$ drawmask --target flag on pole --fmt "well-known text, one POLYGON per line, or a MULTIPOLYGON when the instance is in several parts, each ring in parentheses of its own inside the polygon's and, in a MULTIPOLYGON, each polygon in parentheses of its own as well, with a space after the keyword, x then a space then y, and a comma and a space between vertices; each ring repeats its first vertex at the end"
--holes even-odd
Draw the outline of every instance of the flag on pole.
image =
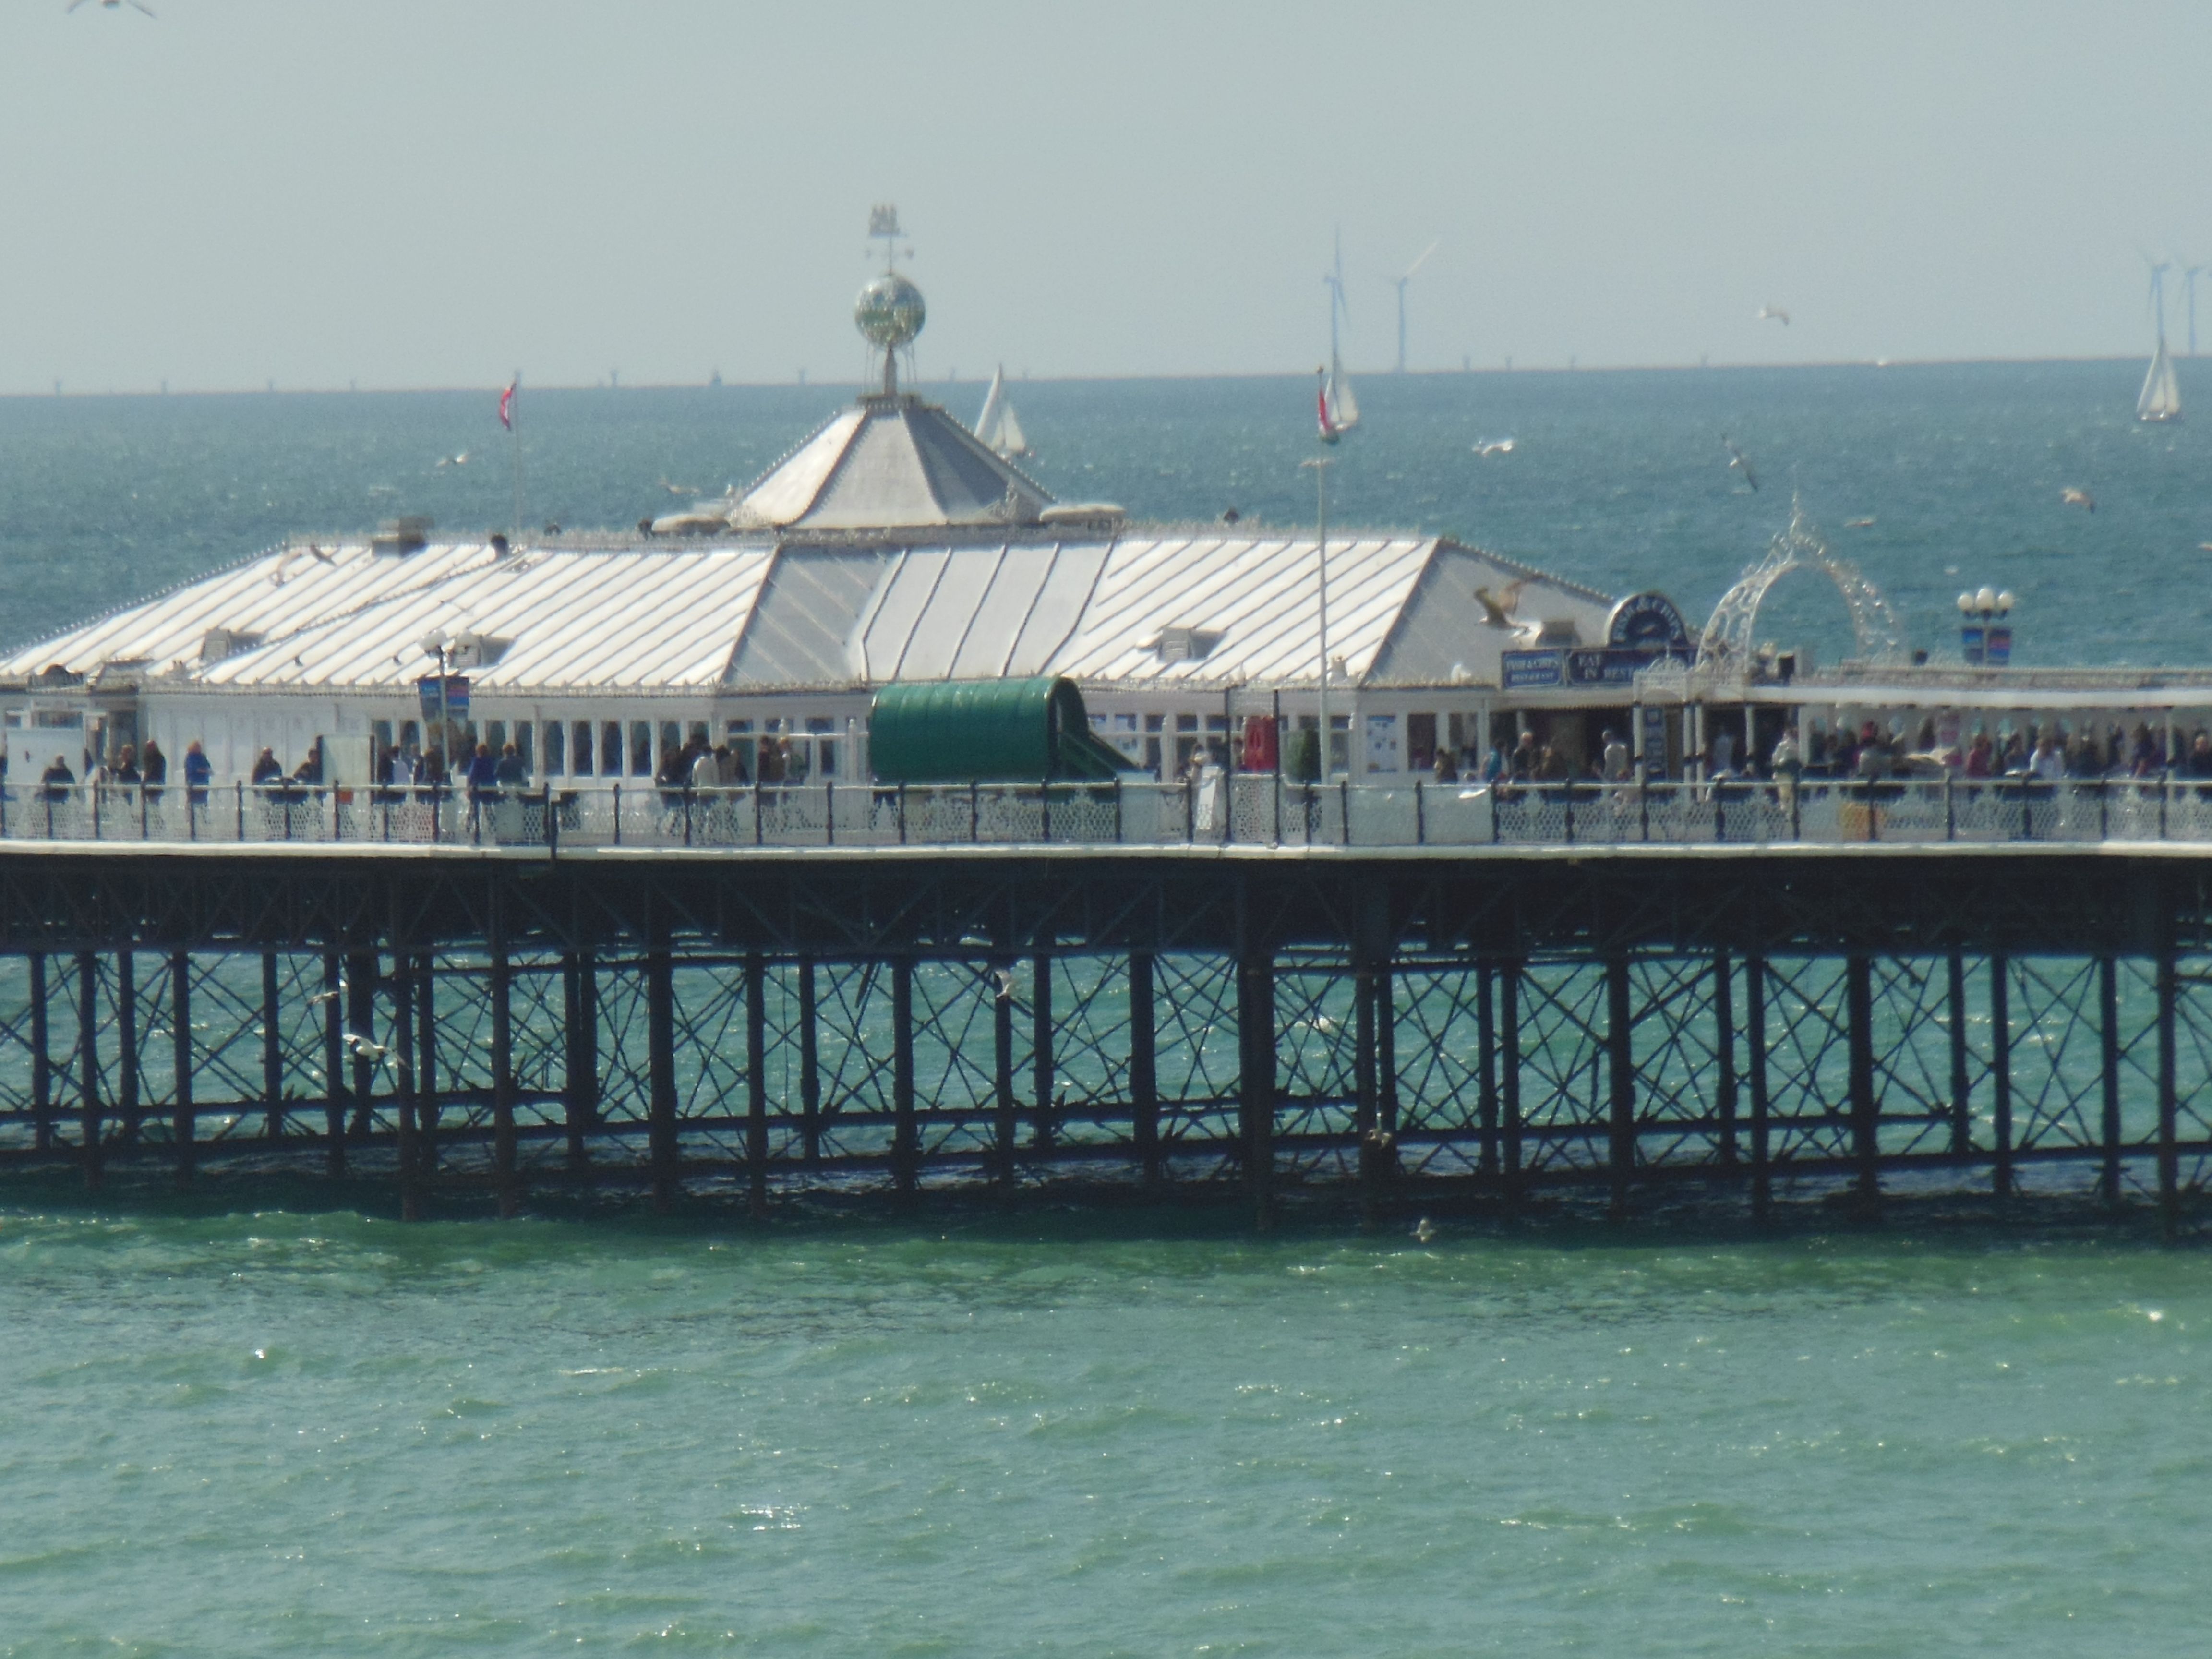
POLYGON ((510 431, 514 429, 513 406, 519 382, 519 377, 502 392, 499 404, 499 416, 503 428, 510 431))

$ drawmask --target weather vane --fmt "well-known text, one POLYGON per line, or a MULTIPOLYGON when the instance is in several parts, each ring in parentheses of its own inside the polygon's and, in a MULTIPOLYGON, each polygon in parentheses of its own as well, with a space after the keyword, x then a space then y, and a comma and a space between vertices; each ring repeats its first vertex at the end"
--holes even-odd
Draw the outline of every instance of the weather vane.
POLYGON ((902 237, 895 204, 873 204, 870 211, 870 236, 884 241, 885 271, 865 285, 855 301, 854 324, 866 340, 883 352, 883 394, 888 398, 896 393, 896 358, 902 349, 908 350, 926 320, 926 306, 920 289, 896 270, 896 244, 902 237))

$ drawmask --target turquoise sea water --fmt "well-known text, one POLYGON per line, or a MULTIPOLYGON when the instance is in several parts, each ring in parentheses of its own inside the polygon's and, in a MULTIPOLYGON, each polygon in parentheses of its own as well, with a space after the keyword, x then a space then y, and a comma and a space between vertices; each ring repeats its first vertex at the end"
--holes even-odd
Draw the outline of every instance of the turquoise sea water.
POLYGON ((622 1651, 825 1654, 2185 1654, 2203 1651, 2202 1549, 2212 1513, 2211 1284, 2201 1256, 2095 1237, 1809 1236, 1767 1242, 1557 1228, 1412 1238, 1328 1231, 1257 1241, 1165 1217, 921 1224, 791 1221, 762 1232, 588 1223, 398 1224, 341 1214, 134 1215, 16 1209, 0 1220, 0 1654, 434 1655, 622 1651))
MULTIPOLYGON (((1961 1226, 1823 1232, 1801 1214, 1770 1239, 1712 1221, 1446 1226, 1434 1243, 1318 1224, 1251 1237, 1241 1211, 788 1215, 757 1231, 714 1212, 668 1223, 562 1215, 401 1226, 303 1185, 188 1205, 0 1186, 0 1655, 541 1654, 550 1651, 1135 1655, 2197 1653, 2204 1646, 2199 1561, 2212 1516, 2212 1271, 2200 1249, 2159 1249, 2133 1232, 1961 1226)), ((1369 427, 1340 451, 1338 517, 1449 531, 1615 591, 1661 586, 1698 615, 1785 520, 1790 484, 1940 649, 1956 587, 1990 580, 2020 591, 2022 654, 2041 661, 2203 661, 2212 511, 2203 427, 2142 429, 2129 418, 2138 365, 1443 377, 1363 383, 1369 427), (1722 431, 1752 452, 1766 488, 1752 495, 1728 477, 1722 431), (1516 453, 1478 463, 1468 445, 1510 432, 1516 453), (2097 495, 2094 516, 2057 503, 2069 483, 2097 495)), ((22 639, 304 529, 355 530, 407 509, 462 529, 503 523, 508 479, 488 394, 0 401, 0 634, 22 639)), ((1307 522, 1306 381, 1016 386, 1048 485, 1152 516, 1307 522)), ((532 502, 567 524, 623 523, 764 465, 840 399, 835 389, 526 393, 532 502)), ((1839 604, 1789 589, 1777 624, 1838 641, 1839 604)))

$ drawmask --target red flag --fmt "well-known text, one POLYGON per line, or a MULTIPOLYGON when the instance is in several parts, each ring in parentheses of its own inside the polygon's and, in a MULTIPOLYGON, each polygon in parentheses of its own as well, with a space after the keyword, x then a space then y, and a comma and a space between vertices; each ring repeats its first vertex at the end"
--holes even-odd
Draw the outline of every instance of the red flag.
POLYGON ((513 431, 513 405, 519 382, 518 377, 502 392, 499 404, 499 417, 504 428, 513 431))

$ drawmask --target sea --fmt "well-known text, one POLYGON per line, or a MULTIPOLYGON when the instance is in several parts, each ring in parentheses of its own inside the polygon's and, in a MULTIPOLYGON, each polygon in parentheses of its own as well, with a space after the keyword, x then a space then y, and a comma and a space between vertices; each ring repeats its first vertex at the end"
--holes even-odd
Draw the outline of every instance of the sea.
MULTIPOLYGON (((2202 1654, 2212 1627, 2199 1577, 2212 1509, 2212 1256, 2135 1222, 1954 1207, 1868 1222, 1807 1203, 1761 1231, 1727 1208, 1381 1224, 1301 1214, 1263 1237, 1236 1203, 1079 1210, 1042 1194, 1008 1209, 798 1205, 757 1225, 712 1206, 673 1216, 539 1206, 509 1223, 461 1209, 402 1226, 386 1194, 306 1182, 84 1194, 66 1179, 0 1182, 0 1656, 675 1654, 1153 1656, 2202 1654)), ((1793 497, 1938 659, 1956 648, 1954 594, 1988 584, 2015 593, 2019 659, 2039 664, 2203 664, 2212 517, 2205 429, 2133 421, 2140 363, 2085 362, 1370 377, 1326 480, 1333 525, 1443 532, 1613 592, 1668 591, 1694 622, 1789 520, 1793 497)), ((468 533, 511 521, 515 462, 489 390, 0 399, 0 635, 21 642, 304 532, 356 532, 403 512, 468 533)), ((1121 501, 1134 517, 1305 532, 1317 513, 1309 380, 1014 383, 1039 478, 1062 498, 1121 501)), ((847 387, 523 390, 520 463, 529 521, 622 526, 756 476, 850 394, 847 387)), ((1851 648, 1842 600, 1802 574, 1775 590, 1770 631, 1831 661, 1851 648)), ((981 386, 924 388, 971 415, 981 386)), ((2185 401, 2212 386, 2183 362, 2185 401)))

